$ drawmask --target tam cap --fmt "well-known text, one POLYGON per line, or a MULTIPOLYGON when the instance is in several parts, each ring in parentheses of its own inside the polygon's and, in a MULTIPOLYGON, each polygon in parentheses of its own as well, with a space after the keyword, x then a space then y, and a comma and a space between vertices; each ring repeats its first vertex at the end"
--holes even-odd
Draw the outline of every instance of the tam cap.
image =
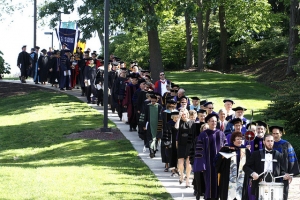
POLYGON ((230 103, 235 104, 233 100, 228 99, 224 99, 223 101, 224 103, 228 102, 232 102, 230 103))
POLYGON ((207 100, 202 100, 201 102, 200 100, 200 105, 205 105, 207 102, 207 100))
POLYGON ((205 107, 206 107, 211 104, 213 105, 213 103, 211 102, 206 102, 206 103, 202 105, 205 107))
POLYGON ((176 104, 176 101, 173 99, 169 99, 165 102, 171 104, 176 104))
POLYGON ((247 109, 240 106, 237 107, 232 109, 234 111, 236 111, 241 110, 246 111, 247 109))
POLYGON ((201 100, 197 97, 191 97, 192 100, 201 100))
POLYGON ((218 121, 219 117, 217 114, 213 113, 210 114, 208 114, 205 118, 205 122, 207 123, 209 119, 213 118, 211 117, 216 117, 218 121))

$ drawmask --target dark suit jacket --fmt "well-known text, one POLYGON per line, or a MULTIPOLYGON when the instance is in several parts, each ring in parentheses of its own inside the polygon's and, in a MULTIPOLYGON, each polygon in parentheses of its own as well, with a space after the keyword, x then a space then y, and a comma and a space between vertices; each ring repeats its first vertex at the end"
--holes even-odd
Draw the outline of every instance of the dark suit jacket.
MULTIPOLYGON (((251 156, 247 161, 243 168, 244 172, 248 175, 250 175, 254 172, 258 173, 256 174, 261 174, 264 170, 264 161, 260 161, 265 158, 265 149, 260 149, 262 150, 254 151, 251 156)), ((273 176, 275 177, 280 176, 285 174, 284 170, 283 159, 282 155, 279 151, 273 150, 273 159, 277 160, 277 162, 273 162, 273 176)), ((252 186, 251 193, 254 195, 258 196, 259 189, 258 191, 259 182, 263 179, 263 175, 261 175, 258 180, 253 180, 252 182, 252 186)), ((278 181, 281 179, 275 179, 278 181)))

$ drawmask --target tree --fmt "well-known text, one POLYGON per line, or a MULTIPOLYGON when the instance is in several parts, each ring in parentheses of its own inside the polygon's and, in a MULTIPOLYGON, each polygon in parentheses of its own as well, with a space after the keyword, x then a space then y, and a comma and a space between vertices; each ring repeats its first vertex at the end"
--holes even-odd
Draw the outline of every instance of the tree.
POLYGON ((3 54, 0 50, 0 79, 2 79, 2 74, 10 74, 10 67, 8 63, 6 63, 2 56, 3 54))
POLYGON ((297 25, 299 25, 299 12, 300 10, 299 5, 299 1, 297 0, 291 0, 290 3, 290 12, 289 31, 289 45, 288 60, 288 64, 286 72, 286 75, 291 75, 293 71, 293 66, 297 63, 299 59, 297 58, 295 54, 295 50, 297 46, 299 43, 299 37, 297 25))

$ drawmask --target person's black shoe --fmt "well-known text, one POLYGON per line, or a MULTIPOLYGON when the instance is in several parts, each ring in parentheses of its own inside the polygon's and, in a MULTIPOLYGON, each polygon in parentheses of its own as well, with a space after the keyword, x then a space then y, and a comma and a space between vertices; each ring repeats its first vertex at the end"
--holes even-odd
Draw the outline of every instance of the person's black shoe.
POLYGON ((129 131, 132 132, 132 128, 130 128, 129 131))
POLYGON ((137 129, 135 128, 133 128, 133 131, 137 131, 137 129))
POLYGON ((60 88, 61 91, 65 91, 65 89, 64 88, 60 88))
POLYGON ((35 82, 35 84, 40 84, 37 82, 35 82))
POLYGON ((149 154, 150 158, 152 158, 156 156, 152 153, 149 154))
POLYGON ((198 191, 194 190, 193 195, 196 196, 197 196, 197 192, 198 191))
POLYGON ((89 104, 92 102, 90 101, 86 102, 89 104))
POLYGON ((97 103, 97 106, 99 106, 99 103, 97 103))
POLYGON ((66 90, 72 90, 72 88, 66 88, 66 90))

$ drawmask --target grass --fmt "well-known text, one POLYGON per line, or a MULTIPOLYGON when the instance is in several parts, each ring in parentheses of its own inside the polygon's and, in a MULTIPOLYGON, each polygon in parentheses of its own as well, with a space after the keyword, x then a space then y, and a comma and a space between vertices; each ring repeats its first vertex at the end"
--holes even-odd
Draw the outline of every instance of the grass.
POLYGON ((223 99, 229 98, 235 101, 235 106, 243 106, 249 110, 245 112, 246 117, 250 118, 250 110, 254 110, 254 120, 262 120, 263 118, 261 111, 266 108, 270 102, 270 98, 269 94, 273 91, 271 89, 258 83, 251 77, 246 77, 239 75, 228 74, 210 73, 206 72, 202 73, 190 72, 167 72, 166 77, 177 84, 177 83, 186 90, 186 94, 191 97, 193 96, 197 96, 201 99, 206 99, 214 103, 214 109, 217 113, 219 109, 224 107, 223 99))
MULTIPOLYGON (((146 165, 141 161, 129 141, 125 140, 106 141, 81 139, 75 140, 66 139, 64 136, 71 133, 89 129, 101 128, 103 116, 76 98, 62 93, 50 92, 35 92, 28 95, 23 95, 0 99, 0 145, 0 199, 75 199, 172 199, 146 165)), ((116 127, 113 123, 109 121, 109 127, 116 127)))

